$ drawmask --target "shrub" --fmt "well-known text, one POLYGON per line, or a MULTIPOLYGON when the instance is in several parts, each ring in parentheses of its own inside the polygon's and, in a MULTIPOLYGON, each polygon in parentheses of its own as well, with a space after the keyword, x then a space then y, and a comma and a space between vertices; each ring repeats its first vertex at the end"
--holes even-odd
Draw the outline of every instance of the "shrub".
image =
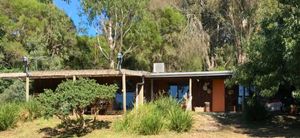
POLYGON ((10 128, 14 127, 18 121, 19 117, 20 106, 18 104, 14 103, 5 103, 0 106, 0 130, 2 131, 7 129, 10 128))
POLYGON ((41 104, 43 108, 43 114, 46 118, 51 117, 54 115, 61 119, 66 126, 66 127, 73 126, 78 126, 76 122, 76 124, 71 120, 70 115, 72 112, 76 114, 76 119, 79 123, 81 128, 85 128, 85 124, 83 116, 85 108, 93 103, 97 103, 97 101, 102 100, 107 100, 111 99, 115 97, 115 93, 117 90, 117 85, 99 85, 95 80, 85 79, 80 79, 75 81, 71 80, 68 80, 60 84, 57 89, 53 92, 52 90, 47 90, 38 97, 37 99, 41 104))
POLYGON ((163 97, 153 102, 147 103, 143 105, 136 109, 136 108, 127 114, 121 119, 114 122, 113 126, 116 131, 123 131, 135 133, 145 135, 150 135, 157 134, 163 130, 166 129, 173 131, 179 132, 188 131, 190 130, 193 122, 192 117, 190 113, 181 109, 177 102, 172 98, 167 97, 163 97))
POLYGON ((260 103, 259 102, 254 96, 253 98, 251 98, 247 99, 247 101, 245 105, 245 110, 243 111, 243 115, 247 122, 248 121, 263 121, 268 117, 268 113, 264 106, 260 103))
POLYGON ((184 132, 189 131, 192 127, 192 125, 193 121, 192 116, 189 112, 178 110, 178 108, 173 108, 170 112, 168 116, 168 120, 170 120, 170 123, 168 124, 168 128, 171 130, 178 132, 184 132))
POLYGON ((24 82, 20 80, 17 80, 15 81, 9 86, 5 89, 4 89, 3 93, 0 94, 0 101, 4 103, 5 102, 21 102, 25 101, 25 86, 24 82))

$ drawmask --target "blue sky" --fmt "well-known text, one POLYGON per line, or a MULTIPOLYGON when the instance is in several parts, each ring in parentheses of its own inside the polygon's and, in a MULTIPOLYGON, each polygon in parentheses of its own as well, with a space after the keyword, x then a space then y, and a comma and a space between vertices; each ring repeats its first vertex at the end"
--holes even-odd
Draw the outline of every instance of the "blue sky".
POLYGON ((70 2, 69 4, 65 2, 62 0, 54 0, 54 4, 60 9, 64 11, 73 21, 77 29, 79 35, 83 35, 94 36, 96 35, 96 33, 95 29, 87 24, 87 17, 85 16, 79 16, 81 10, 80 5, 80 4, 79 0, 70 0, 70 2), (79 31, 80 30, 83 28, 87 29, 85 30, 87 31, 83 32, 79 31))

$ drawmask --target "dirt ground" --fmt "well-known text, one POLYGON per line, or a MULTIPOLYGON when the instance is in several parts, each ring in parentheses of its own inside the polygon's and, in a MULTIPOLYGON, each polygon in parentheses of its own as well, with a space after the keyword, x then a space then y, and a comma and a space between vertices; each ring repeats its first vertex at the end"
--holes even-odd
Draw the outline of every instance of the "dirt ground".
MULTIPOLYGON (((203 137, 204 138, 229 138, 258 137, 300 137, 300 117, 298 116, 281 115, 275 116, 270 120, 266 123, 258 122, 260 123, 248 123, 241 121, 241 114, 217 114, 209 113, 211 114, 201 113, 194 113, 194 123, 191 131, 185 133, 167 132, 163 132, 159 135, 147 136, 142 136, 133 134, 125 133, 117 133, 111 129, 111 122, 123 116, 119 115, 104 115, 98 116, 100 127, 90 132, 86 133, 83 137, 90 138, 103 138, 120 137, 124 138, 129 137, 138 137, 177 138, 195 137, 199 138, 203 137)), ((56 119, 44 120, 46 119, 38 119, 31 122, 19 123, 17 127, 6 131, 0 132, 0 137, 11 138, 24 138, 55 137, 66 137, 70 136, 68 132, 68 135, 55 128, 60 124, 60 120, 56 119)))

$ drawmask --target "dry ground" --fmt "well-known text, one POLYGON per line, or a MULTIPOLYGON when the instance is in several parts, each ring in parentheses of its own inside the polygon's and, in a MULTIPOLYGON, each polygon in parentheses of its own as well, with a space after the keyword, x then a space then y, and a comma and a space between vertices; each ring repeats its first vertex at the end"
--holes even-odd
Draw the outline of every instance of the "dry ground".
MULTIPOLYGON (((123 133, 117 133, 112 130, 110 126, 113 121, 122 116, 118 115, 112 115, 98 116, 98 118, 101 127, 97 128, 94 130, 85 134, 83 137, 90 138, 103 138, 120 137, 124 138, 129 137, 137 137, 172 138, 182 137, 207 138, 211 137, 212 138, 232 138, 236 137, 240 138, 247 137, 300 137, 299 129, 300 125, 292 123, 286 123, 286 121, 295 122, 299 122, 299 117, 283 116, 285 117, 278 117, 274 119, 276 123, 281 123, 281 127, 277 126, 273 126, 276 124, 247 124, 240 121, 240 115, 236 114, 231 115, 194 113, 195 122, 191 131, 186 133, 179 134, 174 132, 164 132, 158 135, 150 136, 141 136, 133 134, 123 133)), ((0 132, 0 137, 11 138, 29 138, 52 137, 63 137, 70 136, 70 133, 61 132, 57 127, 60 122, 58 119, 53 119, 47 120, 43 119, 39 119, 31 122, 19 123, 17 127, 6 131, 0 132)))

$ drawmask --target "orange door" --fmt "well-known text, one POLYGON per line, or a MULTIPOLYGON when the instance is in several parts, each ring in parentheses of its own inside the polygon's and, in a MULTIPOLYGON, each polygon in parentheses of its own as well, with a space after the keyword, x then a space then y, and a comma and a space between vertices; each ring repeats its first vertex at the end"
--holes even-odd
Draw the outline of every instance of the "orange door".
POLYGON ((213 81, 212 98, 212 111, 215 112, 225 112, 225 92, 224 79, 214 79, 213 81))

